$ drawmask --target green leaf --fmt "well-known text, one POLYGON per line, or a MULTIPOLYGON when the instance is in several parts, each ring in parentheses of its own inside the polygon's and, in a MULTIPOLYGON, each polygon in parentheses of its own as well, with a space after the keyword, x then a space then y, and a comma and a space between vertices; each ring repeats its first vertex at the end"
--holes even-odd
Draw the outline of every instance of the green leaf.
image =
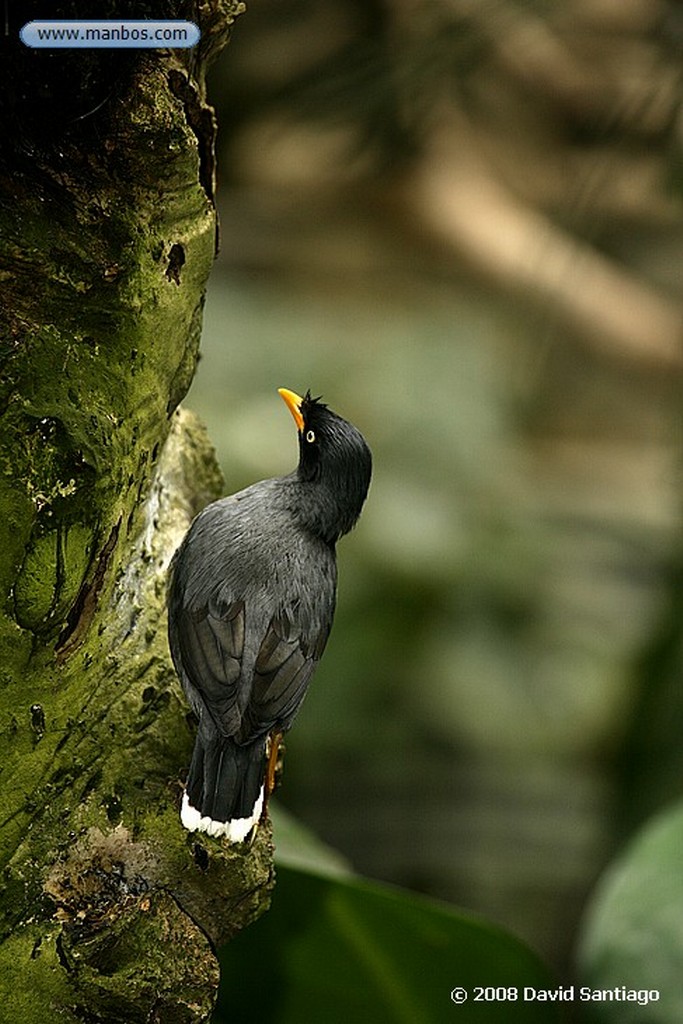
POLYGON ((319 1024, 430 1024, 447 1020, 459 1024, 551 1024, 558 1020, 557 1005, 524 1000, 524 986, 550 990, 556 985, 535 957, 522 943, 490 924, 455 913, 451 909, 400 890, 356 879, 315 875, 279 865, 272 910, 221 951, 222 978, 215 1024, 319 1024), (455 1005, 450 994, 458 986, 468 990, 465 1005, 455 1005), (482 1001, 475 1001, 477 985, 482 989, 482 1001))
POLYGON ((597 990, 627 989, 643 994, 641 1001, 605 1000, 591 1002, 587 1018, 592 1021, 625 1024, 666 1024, 683 1020, 683 831, 683 804, 657 816, 638 834, 622 855, 608 870, 599 884, 590 909, 579 948, 579 968, 583 983, 597 990), (655 992, 659 998, 643 995, 655 992))
POLYGON ((276 838, 275 861, 278 866, 283 866, 325 875, 338 876, 348 876, 352 874, 351 866, 343 856, 325 843, 321 839, 281 806, 277 801, 273 800, 269 805, 269 813, 276 838))

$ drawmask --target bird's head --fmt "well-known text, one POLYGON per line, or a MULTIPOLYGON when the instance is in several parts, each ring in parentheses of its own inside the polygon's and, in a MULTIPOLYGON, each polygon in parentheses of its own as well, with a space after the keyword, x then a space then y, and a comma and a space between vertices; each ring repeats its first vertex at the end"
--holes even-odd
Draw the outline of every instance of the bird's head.
POLYGON ((350 423, 332 411, 318 398, 312 398, 309 390, 303 398, 283 387, 279 393, 287 405, 296 423, 299 437, 299 462, 297 472, 297 479, 306 486, 306 506, 301 510, 307 525, 327 541, 332 542, 351 530, 359 516, 368 491, 372 469, 372 460, 369 448, 360 432, 350 423))

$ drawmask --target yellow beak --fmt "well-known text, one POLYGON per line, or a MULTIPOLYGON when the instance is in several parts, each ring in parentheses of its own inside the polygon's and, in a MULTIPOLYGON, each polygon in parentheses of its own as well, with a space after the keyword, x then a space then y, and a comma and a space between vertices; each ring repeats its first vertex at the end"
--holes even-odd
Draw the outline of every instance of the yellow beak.
POLYGON ((304 428, 304 421, 300 409, 303 399, 295 393, 285 388, 279 388, 278 392, 288 407, 295 421, 298 431, 302 432, 304 428))

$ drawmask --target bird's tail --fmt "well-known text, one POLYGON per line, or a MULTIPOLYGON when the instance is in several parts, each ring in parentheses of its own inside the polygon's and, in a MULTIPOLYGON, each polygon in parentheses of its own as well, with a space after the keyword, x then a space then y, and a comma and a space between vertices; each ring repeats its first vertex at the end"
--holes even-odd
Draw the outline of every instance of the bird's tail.
POLYGON ((265 738, 246 746, 240 746, 230 739, 214 735, 209 738, 200 732, 197 736, 182 803, 181 818, 183 824, 189 831, 202 831, 214 836, 223 836, 234 843, 244 840, 259 821, 263 808, 266 767, 266 746, 265 738))

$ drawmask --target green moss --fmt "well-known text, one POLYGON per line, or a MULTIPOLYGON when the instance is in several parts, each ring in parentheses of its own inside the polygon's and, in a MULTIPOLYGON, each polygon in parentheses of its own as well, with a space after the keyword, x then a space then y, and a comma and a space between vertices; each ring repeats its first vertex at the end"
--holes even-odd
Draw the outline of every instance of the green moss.
POLYGON ((70 1007, 73 1003, 72 987, 60 961, 57 948, 60 927, 56 922, 48 926, 35 924, 18 930, 0 945, 0 989, 4 1005, 11 1008, 12 1020, 26 1024, 44 1024, 48 1020, 58 1020, 67 1024, 82 1024, 82 1018, 75 1015, 70 1007), (26 984, 26 977, 30 977, 30 985, 26 984))
POLYGON ((15 612, 19 625, 36 631, 48 617, 54 604, 57 587, 57 555, 58 533, 52 532, 44 536, 36 539, 27 552, 25 560, 15 586, 15 612))
POLYGON ((89 565, 93 544, 93 532, 91 528, 78 524, 68 528, 51 530, 36 538, 29 547, 16 582, 14 593, 16 618, 19 625, 36 632, 43 628, 60 626, 75 601, 89 565))

